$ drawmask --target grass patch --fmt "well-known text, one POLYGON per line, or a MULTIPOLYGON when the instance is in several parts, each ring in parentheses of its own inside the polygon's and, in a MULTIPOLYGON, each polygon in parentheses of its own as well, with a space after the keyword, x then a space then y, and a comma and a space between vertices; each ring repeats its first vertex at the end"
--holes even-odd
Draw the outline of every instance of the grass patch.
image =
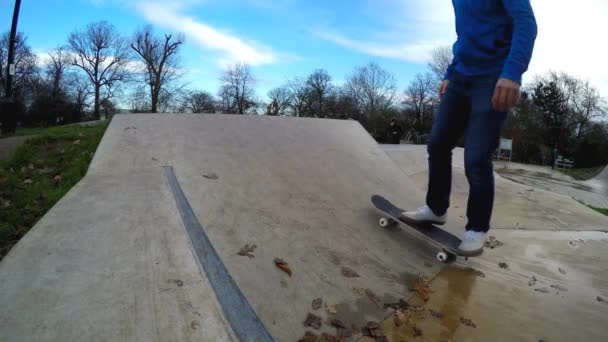
POLYGON ((560 171, 565 174, 568 175, 577 180, 581 180, 582 181, 590 179, 596 176, 600 173, 602 172, 605 167, 606 166, 600 166, 591 168, 571 169, 561 169, 560 171))
POLYGON ((591 206, 589 206, 590 208, 599 212, 607 216, 608 216, 608 208, 598 208, 591 206))
POLYGON ((13 245, 18 242, 37 221, 85 175, 94 153, 109 123, 104 123, 99 125, 84 127, 80 126, 60 127, 36 130, 36 136, 24 143, 15 153, 11 159, 0 162, 0 260, 5 256, 13 245))

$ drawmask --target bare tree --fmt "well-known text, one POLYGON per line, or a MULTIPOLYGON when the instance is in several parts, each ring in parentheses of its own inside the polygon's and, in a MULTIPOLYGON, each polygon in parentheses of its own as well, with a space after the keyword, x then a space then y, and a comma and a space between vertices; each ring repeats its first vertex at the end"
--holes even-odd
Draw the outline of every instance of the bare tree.
POLYGON ((453 57, 452 49, 448 46, 442 46, 436 48, 432 50, 431 55, 431 59, 428 63, 428 67, 432 70, 431 71, 435 76, 438 81, 442 81, 445 77, 448 68, 452 61, 453 57))
POLYGON ((63 89, 64 78, 66 71, 70 65, 70 58, 68 53, 63 47, 59 47, 52 50, 48 53, 49 58, 45 66, 45 70, 47 77, 48 82, 51 84, 52 94, 55 95, 59 94, 63 89))
MULTIPOLYGON (((23 96, 27 90, 38 77, 38 73, 37 58, 27 43, 27 38, 23 32, 18 32, 16 36, 15 49, 15 57, 14 61, 15 65, 15 74, 13 78, 13 88, 17 96, 23 96)), ((6 80, 6 71, 8 67, 8 50, 10 33, 6 31, 0 38, 0 86, 2 91, 0 95, 4 95, 6 80)))
POLYGON ((307 110, 310 106, 311 98, 311 92, 309 88, 304 80, 299 78, 295 78, 287 83, 286 87, 289 93, 289 105, 293 111, 293 115, 297 117, 305 116, 307 110))
POLYGON ((155 37, 153 31, 152 27, 148 25, 135 33, 131 47, 139 57, 143 60, 144 66, 142 70, 149 88, 151 104, 150 107, 153 113, 158 113, 158 104, 162 89, 167 87, 171 82, 176 80, 180 76, 179 69, 179 62, 177 56, 180 47, 183 43, 183 35, 179 35, 175 38, 171 35, 164 34, 164 38, 155 37))
POLYGON ((215 101, 212 95, 205 91, 193 91, 187 93, 184 97, 182 103, 180 111, 182 112, 199 113, 216 113, 215 101))
POLYGON ((425 122, 429 120, 433 113, 433 105, 435 101, 435 81, 432 75, 428 73, 426 74, 417 74, 405 91, 405 98, 404 103, 409 111, 415 118, 414 126, 420 131, 424 130, 425 122))
POLYGON ((586 128, 592 121, 605 117, 606 115, 605 103, 596 88, 591 85, 588 80, 583 80, 563 72, 550 71, 547 74, 537 77, 535 84, 553 84, 558 88, 564 99, 565 105, 569 111, 577 130, 576 138, 580 138, 586 128))
POLYGON ((322 69, 316 69, 307 79, 306 84, 311 90, 313 99, 316 105, 316 114, 319 118, 324 116, 324 102, 327 95, 331 89, 331 77, 326 70, 322 69))
POLYGON ((397 88, 395 77, 387 71, 383 69, 377 64, 372 62, 364 66, 356 67, 354 72, 350 77, 345 87, 348 91, 357 101, 362 111, 369 115, 376 115, 385 111, 393 106, 397 88))
POLYGON ((246 114, 249 109, 255 107, 256 103, 254 99, 254 89, 253 87, 256 81, 248 65, 239 63, 226 70, 220 80, 224 83, 220 88, 220 97, 227 102, 228 113, 246 114))
POLYGON ((285 115, 286 110, 289 108, 290 100, 290 95, 289 90, 285 87, 277 87, 268 92, 267 96, 270 98, 271 102, 268 107, 267 114, 272 115, 285 115))
POLYGON ((113 96, 113 92, 118 83, 124 81, 127 75, 126 67, 128 62, 129 46, 126 40, 118 34, 113 25, 105 21, 88 24, 85 30, 77 30, 71 33, 68 39, 69 48, 73 54, 71 61, 73 65, 79 67, 88 77, 93 86, 94 98, 94 114, 96 118, 100 117, 100 103, 104 100, 108 100, 113 96))

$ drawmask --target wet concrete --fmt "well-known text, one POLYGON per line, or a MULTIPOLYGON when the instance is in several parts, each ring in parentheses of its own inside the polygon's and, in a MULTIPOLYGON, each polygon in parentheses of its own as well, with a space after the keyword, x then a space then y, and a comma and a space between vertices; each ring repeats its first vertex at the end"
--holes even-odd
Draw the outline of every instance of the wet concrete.
POLYGON ((396 327, 393 319, 390 315, 381 325, 390 341, 604 341, 608 333, 606 322, 608 303, 598 301, 597 297, 607 298, 608 294, 608 270, 605 266, 608 261, 608 232, 559 232, 515 231, 500 230, 494 232, 497 238, 505 243, 503 247, 485 251, 483 257, 459 261, 455 264, 446 267, 432 280, 430 300, 426 303, 416 297, 409 301, 413 305, 420 305, 425 309, 418 314, 413 309, 411 322, 405 327, 396 327), (413 338, 413 326, 422 331, 422 336, 413 338), (428 309, 442 314, 443 318, 435 318, 428 309), (497 265, 501 262, 506 262, 509 268, 503 269, 497 265), (475 327, 462 324, 467 320, 473 322, 475 327))
POLYGON ((505 178, 521 184, 571 197, 585 204, 600 208, 608 208, 608 190, 607 181, 608 177, 604 177, 604 172, 594 179, 586 181, 579 181, 550 168, 537 166, 525 165, 513 163, 500 162, 496 164, 496 171, 505 178))

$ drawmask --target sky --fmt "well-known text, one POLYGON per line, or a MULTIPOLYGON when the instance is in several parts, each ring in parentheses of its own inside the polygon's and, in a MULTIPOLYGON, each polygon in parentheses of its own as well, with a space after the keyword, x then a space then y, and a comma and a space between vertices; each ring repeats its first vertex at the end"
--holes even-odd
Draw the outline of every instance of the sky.
MULTIPOLYGON (((220 84, 219 78, 226 67, 237 62, 249 63, 257 80, 257 95, 264 99, 267 91, 295 77, 305 77, 317 68, 326 69, 338 85, 344 83, 356 66, 375 62, 396 76, 400 90, 404 89, 416 73, 426 72, 431 49, 440 46, 450 46, 456 39, 453 8, 450 0, 163 0, 22 0, 18 29, 27 35, 29 44, 41 57, 50 49, 64 44, 71 31, 84 28, 88 23, 105 20, 113 24, 122 34, 130 36, 137 29, 147 24, 153 25, 156 33, 183 33, 186 39, 181 52, 181 64, 185 73, 184 79, 190 88, 206 90, 215 94, 220 84)), ((608 44, 605 36, 608 32, 608 0, 531 0, 539 30, 530 70, 524 76, 524 83, 549 70, 562 71, 590 81, 608 99, 608 44)), ((9 31, 14 0, 0 0, 0 31, 9 31)))

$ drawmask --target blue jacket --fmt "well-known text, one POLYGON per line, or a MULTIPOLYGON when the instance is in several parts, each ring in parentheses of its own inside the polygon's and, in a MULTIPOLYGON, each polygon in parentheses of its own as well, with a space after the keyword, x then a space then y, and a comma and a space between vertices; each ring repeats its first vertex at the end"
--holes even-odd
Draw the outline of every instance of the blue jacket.
POLYGON ((451 75, 456 71, 466 76, 495 75, 520 83, 523 73, 527 70, 531 58, 537 31, 536 21, 529 0, 452 0, 455 9, 457 40, 453 47, 454 58, 446 73, 445 79, 450 79, 451 75))

